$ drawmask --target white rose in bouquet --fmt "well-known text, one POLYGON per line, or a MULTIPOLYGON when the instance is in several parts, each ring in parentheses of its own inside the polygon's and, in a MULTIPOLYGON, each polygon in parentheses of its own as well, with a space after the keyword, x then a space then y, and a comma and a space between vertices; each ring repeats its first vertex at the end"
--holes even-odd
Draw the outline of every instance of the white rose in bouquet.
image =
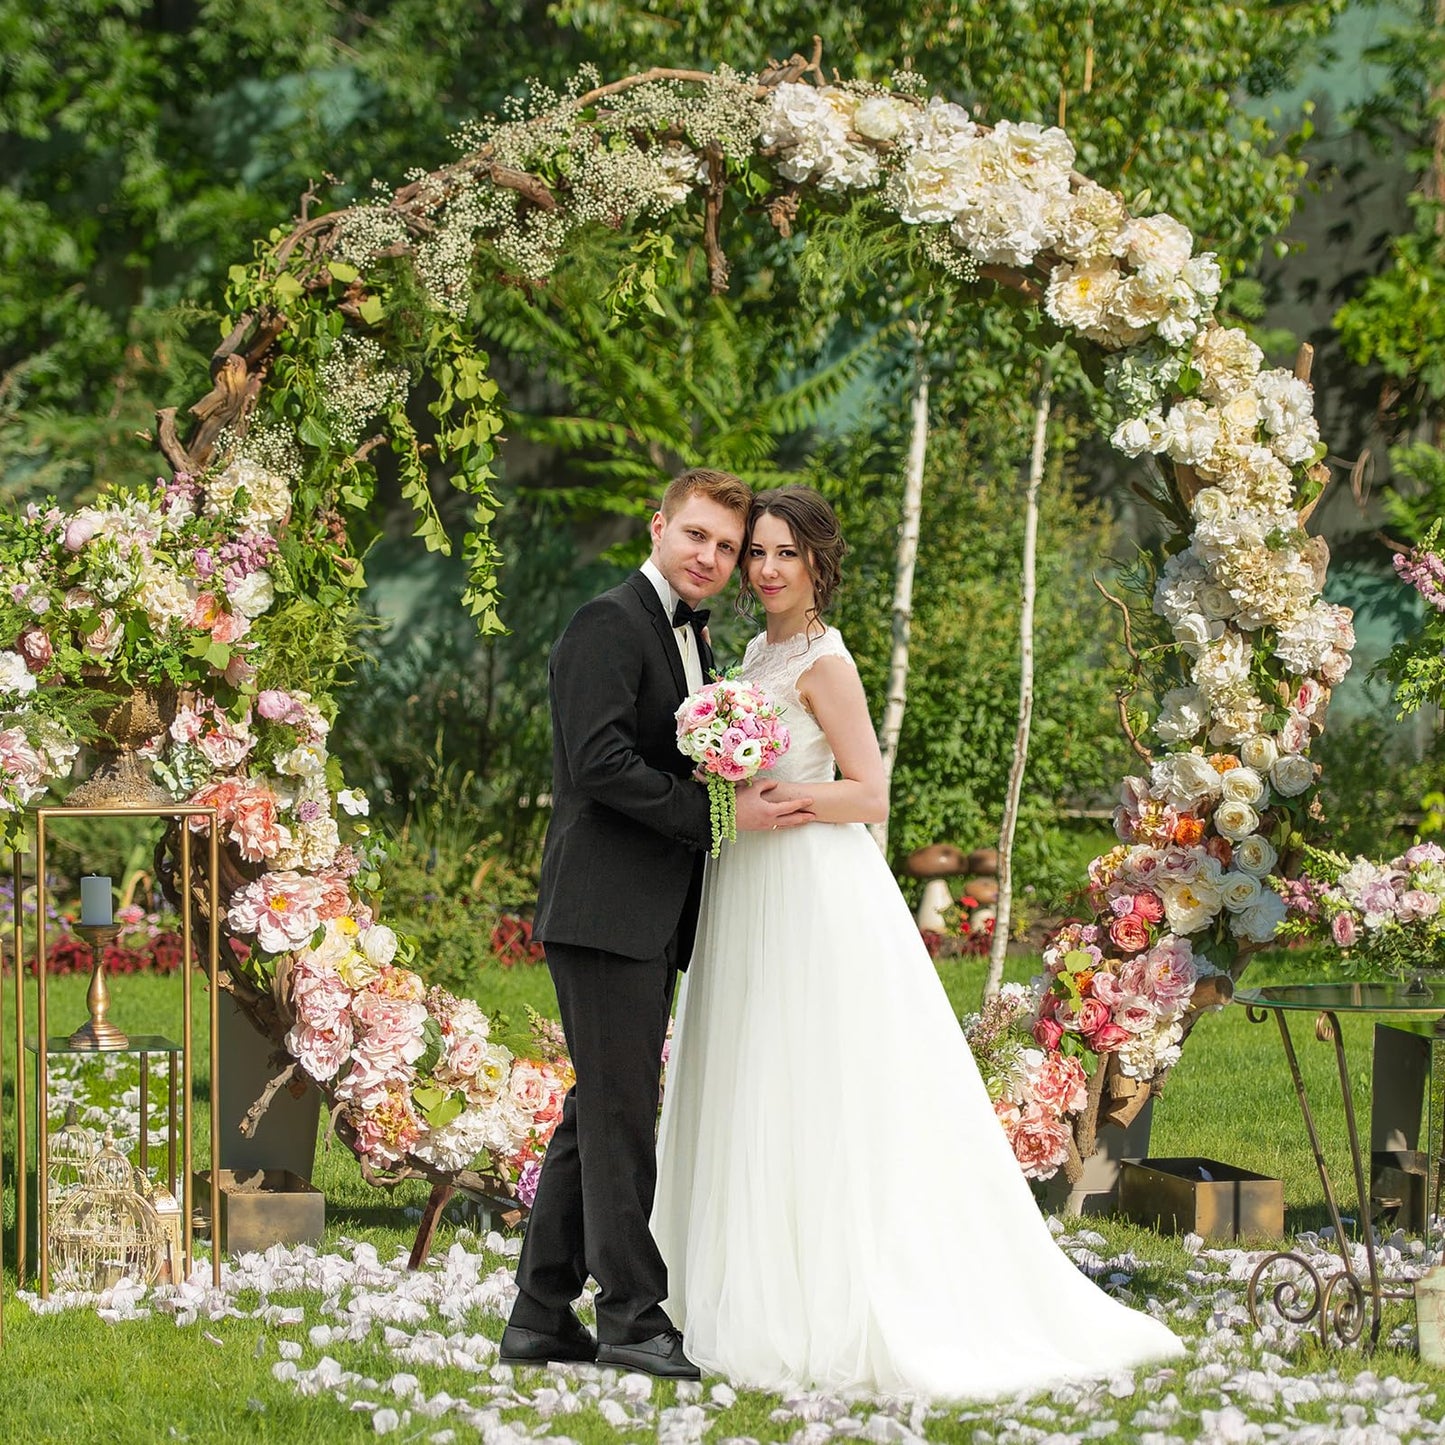
POLYGON ((1259 825, 1259 816, 1255 809, 1247 803, 1234 800, 1220 802, 1213 815, 1214 825, 1219 834, 1232 842, 1255 833, 1259 825))
POLYGON ((1237 870, 1259 878, 1267 876, 1273 869, 1277 861, 1277 851, 1272 843, 1262 835, 1253 834, 1236 841, 1233 852, 1233 865, 1237 870))
POLYGON ((1169 689, 1161 700, 1161 713, 1152 726, 1155 734, 1166 743, 1191 741, 1203 728, 1207 720, 1207 711, 1199 689, 1192 687, 1169 689))
POLYGON ((1222 891, 1202 873, 1187 881, 1175 880, 1164 883, 1160 889, 1170 930, 1177 935, 1183 936, 1207 927, 1218 913, 1222 904, 1222 891))
POLYGON ((1273 890, 1262 888, 1259 900, 1241 913, 1233 915, 1231 927, 1234 933, 1249 942, 1265 943, 1273 939, 1280 924, 1284 921, 1286 910, 1283 900, 1273 890))
POLYGON ((1253 805, 1259 801, 1264 794, 1265 788, 1263 780, 1255 770, 1247 766, 1240 766, 1223 773, 1221 793, 1224 800, 1241 802, 1253 805))
POLYGON ((1180 809, 1192 809, 1197 804, 1218 796, 1221 785, 1220 775, 1210 762, 1198 753, 1186 752, 1172 755, 1154 762, 1151 767, 1151 792, 1170 806, 1180 809))
POLYGON ((1163 447, 1163 414, 1156 408, 1144 416, 1129 419, 1117 426, 1111 437, 1111 446, 1130 457, 1137 457, 1145 452, 1158 452, 1163 447))
POLYGON ((384 924, 374 923, 361 936, 360 941, 361 947, 369 961, 379 967, 389 964, 396 955, 398 944, 397 937, 393 929, 384 924))
POLYGON ((872 140, 890 142, 897 140, 908 127, 910 117, 915 108, 891 96, 878 95, 867 97, 859 102, 853 116, 853 128, 860 135, 872 140))
MULTIPOLYGON (((1186 652, 1197 657, 1212 643, 1223 637, 1226 628, 1222 620, 1206 618, 1202 613, 1189 612, 1181 615, 1173 624, 1175 638, 1186 652)), ((1196 682, 1200 678, 1196 670, 1196 682)))
POLYGON ((1316 766, 1304 755, 1296 753, 1282 756, 1270 768, 1270 781, 1275 790, 1285 797, 1297 796, 1313 784, 1316 766))
POLYGON ((1231 870, 1224 875, 1221 888, 1223 905, 1231 913, 1241 913, 1257 903, 1261 895, 1261 886, 1259 878, 1247 872, 1231 870))
POLYGON ((1224 491, 1217 487, 1208 487, 1200 491, 1194 498, 1190 505, 1191 513, 1197 521, 1225 522, 1236 510, 1236 503, 1224 491))
POLYGON ((1257 734, 1242 741, 1239 750, 1242 763, 1262 774, 1267 773, 1279 755, 1278 747, 1272 738, 1266 734, 1257 734))
POLYGON ((1189 259, 1194 239, 1186 227, 1169 215, 1161 213, 1150 217, 1135 217, 1126 222, 1115 241, 1113 253, 1137 268, 1152 266, 1171 274, 1178 274, 1189 259))
POLYGON ((1240 329, 1211 325, 1200 332, 1193 343, 1193 363, 1202 376, 1201 391, 1207 398, 1223 400, 1250 386, 1263 364, 1263 351, 1240 329))

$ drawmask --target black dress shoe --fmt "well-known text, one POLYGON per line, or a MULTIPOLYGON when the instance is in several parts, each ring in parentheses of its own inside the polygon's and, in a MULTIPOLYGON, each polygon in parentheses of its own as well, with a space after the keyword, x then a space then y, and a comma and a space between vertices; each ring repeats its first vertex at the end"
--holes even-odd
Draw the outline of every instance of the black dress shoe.
POLYGON ((509 1323, 505 1329, 499 1346, 499 1362, 510 1365, 535 1365, 548 1363, 591 1362, 597 1358, 598 1348, 596 1340, 576 1318, 569 1313, 566 1327, 558 1334, 534 1331, 509 1323))
POLYGON ((701 1370, 685 1355, 681 1331, 668 1329, 648 1339, 636 1343, 618 1344, 602 1343, 597 1346, 596 1360, 598 1364, 642 1372, 664 1378, 688 1380, 700 1380, 701 1370))

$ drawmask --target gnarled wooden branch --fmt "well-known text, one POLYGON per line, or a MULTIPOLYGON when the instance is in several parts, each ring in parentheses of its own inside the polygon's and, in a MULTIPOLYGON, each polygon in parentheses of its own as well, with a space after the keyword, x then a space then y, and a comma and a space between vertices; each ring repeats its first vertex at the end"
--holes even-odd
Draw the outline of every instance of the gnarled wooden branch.
POLYGON ((260 1096, 250 1105, 238 1126, 240 1133, 245 1137, 250 1138, 276 1095, 298 1078, 304 1080, 298 1063, 292 1061, 267 1083, 260 1096))
POLYGON ((706 196, 703 241, 708 263, 710 290, 714 295, 727 291, 730 266, 722 249, 719 234, 719 224, 725 189, 725 173, 722 153, 716 145, 710 145, 705 153, 709 179, 706 196))
MULTIPOLYGON (((1092 583, 1101 596, 1120 611, 1124 636, 1124 647, 1131 660, 1131 673, 1136 679, 1142 671, 1142 661, 1132 640, 1132 621, 1127 604, 1122 599, 1111 594, 1095 576, 1092 583)), ((1127 703, 1137 689, 1133 686, 1116 688, 1115 697, 1121 728, 1132 750, 1144 761, 1152 762, 1152 751, 1140 741, 1128 717, 1127 703)))
POLYGON ((979 268, 979 274, 982 278, 1018 292, 1027 299, 1035 303, 1041 302, 1045 293, 1043 285, 1027 275, 1023 271, 1001 265, 987 264, 979 268))

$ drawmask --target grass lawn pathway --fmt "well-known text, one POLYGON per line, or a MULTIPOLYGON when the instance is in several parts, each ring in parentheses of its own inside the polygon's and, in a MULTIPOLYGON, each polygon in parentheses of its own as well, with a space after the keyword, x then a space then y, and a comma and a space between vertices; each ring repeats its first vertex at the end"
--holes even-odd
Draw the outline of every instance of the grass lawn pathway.
MULTIPOLYGON (((512 1296, 511 1265, 520 1240, 474 1230, 449 1210, 427 1268, 412 1274, 404 1267, 426 1186, 406 1183, 389 1194, 366 1187, 346 1150, 321 1150, 313 1178, 327 1195, 328 1231, 320 1248, 278 1249, 227 1262, 222 1291, 212 1292, 207 1261, 183 1287, 145 1292, 124 1286, 101 1300, 38 1299, 14 1289, 13 1080, 6 1078, 5 1349, 0 1355, 0 1442, 317 1442, 369 1440, 604 1445, 820 1445, 837 1439, 896 1445, 919 1440, 1025 1445, 1101 1440, 1161 1445, 1184 1441, 1373 1445, 1445 1438, 1445 1373, 1418 1361, 1409 1305, 1390 1306, 1378 1351, 1323 1350, 1316 1336, 1287 1325, 1254 1329, 1243 1300, 1252 1263, 1280 1241, 1252 1241, 1253 1249, 1213 1249, 1110 1219, 1055 1223, 1068 1254, 1106 1288, 1163 1318, 1191 1343, 1189 1360, 1019 1400, 936 1408, 912 1401, 738 1392, 719 1379, 682 1387, 586 1366, 516 1371, 496 1364, 496 1346, 512 1296)), ((1306 1251, 1326 1252, 1319 1188, 1276 1037, 1231 1008, 1205 1019, 1156 1109, 1151 1153, 1215 1157, 1285 1179, 1287 1234, 1306 1251)), ((117 1023, 134 1031, 174 1031, 179 990, 174 980, 126 978, 115 986, 117 1023)), ((1305 1043, 1300 1052, 1337 1180, 1347 1177, 1332 1050, 1305 1043)), ((1386 1271, 1400 1286, 1442 1258, 1439 1223, 1425 1240, 1388 1237, 1380 1248, 1386 1271)), ((551 1003, 545 970, 516 970, 488 986, 513 1016, 551 1003)), ((960 1010, 973 1006, 981 969, 963 962, 946 966, 943 979, 960 1010)), ((51 995, 57 1018, 82 1017, 83 980, 57 979, 51 995)), ((1367 1024, 1345 1019, 1358 1088, 1368 1076, 1367 1024)), ((123 1113, 136 1095, 117 1059, 96 1061, 123 1113)), ((52 1106, 71 1095, 105 1113, 104 1087, 63 1083, 52 1106)), ((197 1166, 208 1164, 202 1096, 198 1113, 197 1166)), ((961 1299, 956 1309, 988 1312, 988 1300, 961 1299)), ((204 1095, 205 1059, 197 1052, 198 1095, 204 1095)))

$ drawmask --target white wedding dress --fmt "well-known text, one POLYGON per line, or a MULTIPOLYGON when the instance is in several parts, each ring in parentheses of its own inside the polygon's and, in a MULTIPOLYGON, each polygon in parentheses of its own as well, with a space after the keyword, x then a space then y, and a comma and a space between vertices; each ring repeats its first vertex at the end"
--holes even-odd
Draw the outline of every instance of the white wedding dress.
MULTIPOLYGON (((667 1307, 696 1363, 743 1386, 907 1393, 935 1399, 984 1399, 1179 1356, 1185 1347, 1163 1324, 1104 1295, 1055 1244, 1009 1147, 917 927, 882 856, 863 824, 812 824, 786 830, 743 833, 708 867, 696 948, 681 990, 660 1129, 658 1190, 651 1224, 670 1273, 667 1307)), ((825 736, 798 700, 797 681, 819 657, 849 655, 836 629, 817 639, 752 640, 742 671, 785 706, 792 747, 768 776, 792 782, 832 780, 835 765, 825 736)))

